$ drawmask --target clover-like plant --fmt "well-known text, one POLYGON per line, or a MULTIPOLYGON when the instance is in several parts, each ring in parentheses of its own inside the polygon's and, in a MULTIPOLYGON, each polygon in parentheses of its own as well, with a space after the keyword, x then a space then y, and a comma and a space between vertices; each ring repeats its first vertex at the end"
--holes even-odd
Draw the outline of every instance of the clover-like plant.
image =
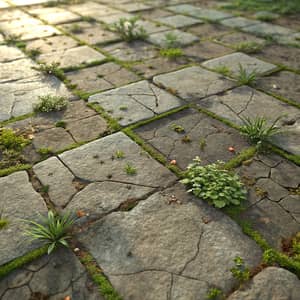
POLYGON ((241 282, 241 283, 246 281, 249 280, 250 276, 250 272, 249 268, 245 266, 245 262, 244 261, 241 257, 238 256, 234 258, 235 267, 231 268, 230 270, 233 276, 241 282))
POLYGON ((69 232, 76 219, 71 213, 66 213, 61 216, 50 210, 46 217, 40 215, 40 221, 36 222, 31 220, 23 220, 30 226, 25 230, 25 234, 33 240, 39 240, 45 243, 48 247, 48 255, 54 250, 60 245, 67 247, 70 247, 67 240, 71 238, 69 232))
POLYGON ((143 26, 141 26, 137 23, 139 19, 138 17, 128 18, 122 18, 117 22, 112 25, 112 30, 117 32, 121 37, 123 41, 130 42, 136 40, 142 40, 146 39, 148 35, 143 26))
POLYGON ((34 111, 37 112, 44 112, 58 111, 62 110, 66 108, 68 104, 68 102, 66 98, 61 96, 46 95, 44 96, 39 96, 39 101, 38 103, 34 105, 34 111))
POLYGON ((192 193, 196 196, 206 201, 210 204, 218 208, 222 208, 231 205, 240 205, 240 203, 246 199, 246 190, 243 184, 237 175, 225 170, 222 162, 215 163, 203 166, 199 157, 196 157, 193 163, 188 166, 185 175, 185 177, 181 182, 191 188, 187 191, 192 193))

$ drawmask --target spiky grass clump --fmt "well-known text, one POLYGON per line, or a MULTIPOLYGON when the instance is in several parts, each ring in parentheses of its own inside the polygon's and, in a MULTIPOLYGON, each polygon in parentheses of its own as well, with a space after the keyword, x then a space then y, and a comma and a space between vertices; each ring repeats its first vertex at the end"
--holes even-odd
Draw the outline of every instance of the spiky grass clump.
POLYGON ((256 70, 249 72, 245 69, 243 68, 241 64, 239 64, 239 71, 237 79, 238 79, 238 83, 242 85, 250 85, 255 83, 257 79, 257 75, 256 70))

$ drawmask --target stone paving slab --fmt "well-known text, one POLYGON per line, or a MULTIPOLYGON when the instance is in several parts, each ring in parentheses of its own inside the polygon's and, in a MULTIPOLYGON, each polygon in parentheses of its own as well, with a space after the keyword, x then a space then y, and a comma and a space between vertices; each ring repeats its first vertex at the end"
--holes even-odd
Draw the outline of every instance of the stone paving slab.
POLYGON ((300 104, 300 75, 291 72, 285 71, 280 72, 267 77, 260 78, 257 82, 256 87, 264 90, 284 97, 287 99, 292 100, 300 104))
POLYGON ((123 133, 116 133, 114 134, 84 145, 76 149, 65 152, 58 156, 63 162, 72 172, 77 177, 86 181, 95 182, 110 181, 152 187, 166 187, 175 181, 177 177, 153 159, 146 153, 135 143, 123 133), (128 175, 125 169, 127 164, 129 164, 136 169, 136 174, 128 175), (121 151, 125 154, 123 159, 112 158, 117 151, 121 151))
POLYGON ((281 249, 281 245, 282 239, 288 238, 297 233, 300 229, 299 215, 300 207, 296 202, 300 202, 300 195, 295 192, 299 184, 300 168, 284 159, 278 156, 272 155, 265 156, 260 155, 254 159, 250 165, 240 167, 238 173, 242 179, 247 184, 250 190, 249 195, 249 208, 242 214, 242 218, 251 222, 255 230, 258 230, 269 243, 277 249, 281 249))
POLYGON ((243 150, 249 146, 245 139, 240 136, 238 132, 220 122, 194 110, 188 109, 143 126, 135 130, 136 133, 166 157, 168 161, 176 160, 177 164, 181 169, 185 169, 197 155, 201 158, 203 164, 212 163, 218 160, 227 161, 233 158, 243 150), (228 150, 229 147, 234 147, 235 151, 234 153, 228 150), (177 127, 184 131, 178 132, 177 127))
POLYGON ((0 2, 0 9, 1 9, 9 7, 9 4, 6 2, 2 0, 0 2))
POLYGON ((97 3, 88 1, 88 2, 81 3, 69 6, 68 5, 68 9, 83 16, 89 16, 97 19, 102 17, 103 16, 115 14, 120 13, 121 11, 104 5, 97 3))
POLYGON ((199 39, 198 37, 190 33, 181 31, 179 30, 167 30, 169 31, 165 31, 152 34, 146 40, 153 44, 158 46, 164 48, 168 46, 167 37, 166 35, 171 34, 175 36, 176 36, 176 44, 181 47, 186 46, 198 41, 199 39))
POLYGON ((117 13, 115 13, 111 15, 111 14, 99 17, 94 15, 93 18, 95 18, 97 21, 105 23, 109 25, 112 25, 117 22, 121 19, 130 19, 134 17, 134 15, 129 13, 121 12, 117 13))
POLYGON ((161 17, 154 20, 172 27, 179 28, 193 25, 201 23, 205 23, 204 22, 198 19, 186 16, 180 15, 171 15, 173 16, 169 16, 161 17))
POLYGON ((178 95, 182 98, 187 101, 193 101, 198 100, 205 97, 225 91, 235 86, 235 83, 216 73, 208 71, 200 67, 194 66, 177 71, 166 74, 155 76, 153 79, 154 83, 165 88, 170 90, 178 95))
POLYGON ((126 86, 102 93, 90 96, 88 101, 91 103, 97 103, 123 126, 125 126, 140 121, 153 117, 156 115, 184 105, 183 101, 182 101, 175 96, 165 91, 146 81, 140 81, 126 86))
POLYGON ((143 3, 140 3, 137 2, 133 3, 126 3, 122 4, 122 3, 117 6, 118 8, 119 9, 124 10, 128 12, 137 12, 145 10, 148 10, 152 8, 152 7, 143 3))
POLYGON ((224 20, 221 20, 220 23, 225 26, 233 28, 243 29, 245 27, 252 26, 260 24, 262 24, 262 22, 245 18, 243 17, 238 16, 238 17, 229 18, 224 20))
POLYGON ((80 65, 81 64, 89 64, 95 62, 99 62, 103 61, 106 57, 99 52, 87 46, 79 46, 81 47, 76 47, 64 50, 60 50, 55 52, 39 55, 39 61, 43 63, 49 64, 54 63, 59 63, 60 68, 68 68, 80 65))
POLYGON ((114 212, 94 224, 85 233, 78 235, 79 239, 88 249, 95 258, 116 289, 124 299, 187 299, 187 295, 198 295, 200 299, 204 299, 210 286, 216 286, 227 292, 236 284, 230 272, 234 257, 241 256, 250 267, 254 266, 260 261, 261 252, 256 244, 243 234, 238 226, 226 216, 212 209, 199 200, 195 203, 192 196, 188 195, 183 187, 177 185, 169 189, 154 194, 131 210, 127 212, 114 212), (147 282, 146 286, 143 282, 147 282))
POLYGON ((215 70, 223 66, 227 67, 231 71, 231 75, 235 76, 239 76, 240 70, 240 65, 249 75, 252 71, 259 75, 271 72, 277 69, 277 66, 257 59, 253 57, 240 52, 236 52, 228 55, 210 60, 203 63, 202 65, 210 69, 214 69, 215 70))
POLYGON ((0 47, 0 63, 8 62, 22 58, 26 57, 25 56, 25 55, 22 51, 17 48, 9 46, 3 45, 1 46, 0 47))
POLYGON ((217 38, 217 40, 225 45, 233 47, 239 46, 242 43, 255 43, 259 45, 263 46, 267 43, 266 42, 264 39, 256 37, 252 35, 246 33, 238 32, 234 32, 234 33, 220 37, 217 38))
POLYGON ((66 249, 61 248, 54 253, 48 256, 44 256, 33 262, 26 265, 20 269, 12 272, 8 277, 1 281, 0 286, 0 300, 16 300, 20 299, 24 300, 39 299, 47 299, 52 300, 65 299, 69 298, 79 300, 103 300, 104 298, 99 294, 97 286, 91 281, 83 267, 73 253, 66 249))
POLYGON ((231 300, 236 300, 245 299, 249 300, 266 299, 270 299, 276 295, 276 297, 283 299, 297 300, 299 296, 300 292, 300 284, 299 280, 296 275, 284 269, 275 267, 268 267, 255 276, 247 286, 240 289, 236 291, 226 299, 231 300))
POLYGON ((18 6, 26 6, 38 4, 41 4, 49 2, 49 0, 12 0, 10 1, 13 5, 18 6))
POLYGON ((239 87, 221 95, 212 96, 202 100, 199 103, 200 106, 212 112, 237 124, 243 124, 242 118, 249 118, 253 119, 257 117, 265 117, 269 124, 275 121, 276 118, 283 117, 278 124, 282 129, 282 134, 272 138, 275 144, 287 151, 295 154, 299 154, 299 128, 300 110, 283 102, 261 92, 255 90, 249 87, 239 87))
POLYGON ((37 218, 37 213, 44 213, 48 210, 43 199, 33 188, 25 171, 17 172, 8 176, 0 178, 1 200, 1 207, 2 214, 1 218, 7 219, 8 223, 5 227, 0 230, 0 263, 1 265, 24 254, 38 246, 38 243, 34 242, 34 243, 28 241, 28 237, 24 236, 24 230, 25 228, 24 223, 21 219, 33 220, 37 218))
POLYGON ((201 40, 213 39, 219 37, 220 37, 228 34, 232 32, 228 28, 221 25, 217 24, 204 23, 204 24, 193 26, 187 29, 188 31, 196 35, 201 38, 201 40))
POLYGON ((10 10, 5 10, 1 11, 0 17, 0 21, 7 21, 15 19, 21 19, 30 17, 30 15, 24 12, 19 9, 8 9, 10 10))
POLYGON ((77 70, 72 72, 66 73, 66 77, 74 84, 75 84, 77 89, 83 90, 87 92, 93 92, 91 93, 102 91, 109 89, 115 88, 119 86, 128 84, 132 82, 137 81, 140 79, 137 75, 114 63, 107 63, 101 65, 89 68, 77 70))

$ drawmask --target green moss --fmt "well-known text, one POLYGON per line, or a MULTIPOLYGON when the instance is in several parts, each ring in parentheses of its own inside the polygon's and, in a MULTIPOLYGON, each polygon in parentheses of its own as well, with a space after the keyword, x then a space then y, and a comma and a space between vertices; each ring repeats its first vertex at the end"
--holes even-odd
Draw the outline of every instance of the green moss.
POLYGON ((13 117, 8 120, 0 122, 0 127, 2 127, 15 122, 29 118, 35 115, 33 114, 35 113, 28 113, 30 114, 21 115, 23 116, 13 117))
POLYGON ((66 128, 67 123, 65 121, 61 120, 59 122, 58 120, 55 124, 56 127, 66 128))
POLYGON ((6 227, 8 224, 9 223, 7 219, 1 218, 0 219, 0 230, 6 227))
POLYGON ((26 170, 30 169, 33 166, 29 164, 19 164, 19 165, 8 167, 10 168, 1 169, 0 172, 0 177, 6 176, 13 173, 17 171, 26 170))
POLYGON ((30 143, 30 140, 26 139, 25 138, 21 136, 16 134, 12 129, 6 128, 0 128, 0 150, 4 151, 7 150, 11 150, 19 152, 22 151, 23 148, 30 143))
POLYGON ((21 267, 26 264, 38 258, 47 253, 47 247, 45 246, 40 248, 39 248, 32 251, 28 253, 23 256, 16 259, 1 266, 0 267, 0 279, 3 278, 11 272, 16 269, 21 267))
POLYGON ((175 59, 179 57, 182 57, 183 55, 184 54, 182 49, 178 48, 170 48, 168 49, 161 49, 159 53, 160 53, 160 55, 169 59, 175 59))
POLYGON ((256 154, 257 150, 255 146, 253 146, 241 151, 238 155, 226 163, 225 163, 224 167, 229 170, 232 169, 233 169, 239 166, 245 161, 251 159, 256 154))
POLYGON ((270 145, 270 150, 274 152, 296 164, 300 166, 300 157, 299 155, 295 155, 288 153, 285 151, 273 145, 270 145))

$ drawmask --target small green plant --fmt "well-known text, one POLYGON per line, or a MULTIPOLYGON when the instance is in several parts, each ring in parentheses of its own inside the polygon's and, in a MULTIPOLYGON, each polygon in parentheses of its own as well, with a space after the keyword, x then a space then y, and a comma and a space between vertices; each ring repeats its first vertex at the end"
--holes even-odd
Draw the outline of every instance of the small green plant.
POLYGON ((125 19, 127 18, 122 18, 117 22, 112 25, 112 30, 117 32, 121 37, 123 41, 130 42, 136 40, 142 40, 146 39, 148 35, 145 30, 144 27, 138 25, 137 23, 139 19, 138 17, 132 17, 134 18, 125 19))
POLYGON ((227 170, 224 169, 224 165, 220 162, 204 166, 200 165, 201 161, 199 157, 196 157, 193 163, 189 165, 185 174, 184 179, 180 181, 189 187, 188 192, 192 192, 196 196, 206 201, 217 208, 222 208, 231 205, 241 205, 239 204, 246 199, 246 191, 243 184, 237 175, 231 173, 227 170))
POLYGON ((254 119, 246 118, 242 118, 243 124, 240 128, 241 133, 247 137, 251 143, 257 146, 258 148, 263 146, 269 141, 272 136, 280 132, 280 128, 276 126, 277 122, 283 117, 281 116, 277 118, 276 118, 274 122, 270 125, 268 125, 267 120, 263 117, 257 117, 254 119))
POLYGON ((0 214, 0 230, 4 228, 8 225, 8 220, 7 219, 2 217, 3 213, 3 211, 1 211, 0 214))
POLYGON ((24 147, 30 143, 30 141, 21 136, 18 136, 12 129, 6 128, 0 128, 0 150, 5 151, 5 150, 12 151, 21 152, 24 147))
POLYGON ((180 43, 178 39, 177 35, 172 32, 169 32, 165 34, 165 47, 166 49, 179 48, 177 47, 181 44, 180 43))
POLYGON ((34 240, 39 240, 45 243, 48 247, 48 255, 60 245, 67 247, 69 246, 67 241, 70 237, 69 232, 76 219, 72 214, 66 213, 61 216, 57 214, 52 211, 49 211, 46 217, 40 215, 40 221, 36 222, 31 220, 24 220, 29 226, 29 228, 25 230, 25 234, 30 237, 34 240))
POLYGON ((204 138, 200 140, 199 144, 201 151, 205 151, 204 150, 207 144, 206 140, 204 138))
POLYGON ((66 128, 67 123, 65 121, 61 120, 59 122, 58 120, 55 124, 55 128, 56 127, 66 128))
POLYGON ((41 148, 36 151, 43 157, 46 157, 52 154, 53 153, 52 149, 48 148, 41 148))
POLYGON ((38 49, 29 49, 31 50, 26 50, 26 53, 30 58, 34 59, 41 54, 41 51, 38 49))
POLYGON ((125 155, 123 151, 119 150, 118 149, 115 153, 116 158, 121 159, 125 157, 125 155))
POLYGON ((136 175, 137 171, 135 167, 128 163, 125 165, 125 172, 129 175, 136 175))
POLYGON ((19 42, 20 42, 21 35, 11 34, 5 36, 5 40, 8 45, 14 45, 19 42))
POLYGON ((65 97, 49 95, 44 95, 46 96, 39 96, 39 101, 38 103, 34 105, 34 111, 37 112, 45 112, 43 113, 54 111, 60 111, 66 108, 68 104, 68 102, 65 97))
POLYGON ((223 294, 221 290, 217 288, 211 288, 208 292, 206 298, 206 299, 211 300, 220 299, 221 296, 222 298, 222 294, 223 294))
POLYGON ((246 281, 249 280, 250 276, 250 271, 248 267, 246 267, 244 261, 241 257, 238 256, 234 258, 235 267, 231 268, 230 270, 233 276, 241 282, 241 283, 246 281))
POLYGON ((172 130, 173 130, 178 133, 184 133, 185 131, 184 127, 180 125, 176 124, 172 124, 171 126, 172 130))
POLYGON ((41 189, 40 187, 40 192, 43 193, 48 193, 49 189, 49 185, 42 185, 41 189))
POLYGON ((191 136, 186 135, 180 140, 184 143, 191 143, 192 141, 190 137, 191 136))
POLYGON ((65 78, 65 76, 63 70, 59 68, 59 66, 60 64, 56 62, 49 64, 40 64, 39 66, 34 68, 35 69, 49 75, 53 75, 62 80, 66 79, 65 78))
POLYGON ((238 44, 235 47, 236 50, 242 52, 249 54, 257 53, 261 51, 263 47, 261 44, 254 42, 242 42, 238 44))
POLYGON ((237 79, 238 79, 238 83, 242 85, 250 85, 255 83, 257 79, 257 75, 256 70, 250 71, 252 72, 247 72, 247 70, 243 68, 241 64, 239 64, 239 71, 237 79))
POLYGON ((123 111, 127 111, 128 109, 128 107, 126 106, 121 106, 120 105, 119 110, 123 111))
POLYGON ((214 71, 215 71, 225 76, 230 76, 232 72, 231 71, 228 67, 224 65, 221 65, 219 66, 215 68, 214 67, 214 71))
POLYGON ((161 49, 160 51, 160 55, 164 57, 167 57, 169 59, 175 59, 179 57, 182 57, 183 56, 183 52, 182 49, 178 48, 170 48, 166 49, 161 49))
POLYGON ((73 24, 69 27, 69 31, 74 34, 78 34, 83 33, 83 28, 77 24, 73 24))

